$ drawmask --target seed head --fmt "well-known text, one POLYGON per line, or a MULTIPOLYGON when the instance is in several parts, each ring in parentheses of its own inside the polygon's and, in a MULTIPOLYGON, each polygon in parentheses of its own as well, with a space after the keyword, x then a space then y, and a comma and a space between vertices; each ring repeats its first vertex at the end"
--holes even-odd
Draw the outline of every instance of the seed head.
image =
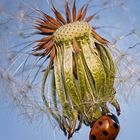
POLYGON ((34 48, 33 55, 41 57, 50 57, 50 62, 44 74, 42 82, 42 98, 45 104, 48 111, 57 122, 64 133, 68 134, 68 138, 72 137, 75 130, 79 130, 82 123, 89 126, 95 121, 104 113, 109 112, 109 110, 107 106, 107 102, 111 103, 116 109, 118 114, 120 113, 119 105, 115 98, 114 82, 115 74, 115 67, 113 59, 107 47, 108 41, 100 36, 95 31, 88 23, 94 16, 94 14, 88 17, 86 15, 88 9, 88 5, 84 6, 77 12, 75 1, 74 2, 71 13, 69 6, 67 1, 65 7, 66 15, 65 19, 60 12, 56 10, 56 8, 52 5, 52 11, 54 12, 55 18, 48 15, 40 11, 43 17, 43 18, 37 21, 35 27, 38 31, 37 34, 41 34, 44 36, 42 39, 36 40, 37 44, 34 48), (52 98, 52 103, 48 103, 45 94, 45 84, 50 70, 53 70, 52 74, 54 78, 54 81, 52 85, 52 89, 56 89, 51 96, 52 98), (79 121, 79 125, 77 129, 75 127, 79 121))

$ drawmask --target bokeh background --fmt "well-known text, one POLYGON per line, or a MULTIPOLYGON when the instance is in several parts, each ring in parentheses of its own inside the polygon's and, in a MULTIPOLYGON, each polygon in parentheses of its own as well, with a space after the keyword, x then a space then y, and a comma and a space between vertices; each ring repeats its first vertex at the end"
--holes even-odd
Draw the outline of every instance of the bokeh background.
MULTIPOLYGON (((33 31, 32 26, 38 16, 34 9, 39 9, 52 15, 50 2, 46 0, 0 0, 0 140, 59 140, 57 139, 64 140, 66 139, 62 132, 60 131, 58 126, 54 126, 53 121, 47 118, 47 112, 40 111, 41 105, 39 97, 39 93, 41 77, 39 76, 33 84, 31 82, 35 72, 28 70, 39 66, 33 58, 28 60, 27 67, 24 71, 20 71, 20 64, 26 60, 28 53, 32 48, 30 46, 26 51, 20 50, 23 48, 31 41, 38 38, 36 37, 28 35, 33 31), (23 98, 23 96, 28 92, 34 95, 23 98), (28 76, 28 73, 32 73, 26 81, 24 76, 28 76), (21 79, 20 75, 24 75, 21 79)), ((140 95, 139 91, 140 63, 140 8, 139 9, 140 1, 136 0, 91 0, 87 1, 81 0, 77 0, 77 7, 81 7, 85 3, 89 3, 89 16, 91 13, 98 12, 90 24, 97 28, 97 32, 109 40, 123 52, 125 52, 118 56, 118 64, 121 68, 121 72, 124 73, 121 79, 117 80, 116 89, 117 87, 117 97, 120 103, 121 109, 121 114, 119 118, 121 126, 121 130, 117 140, 136 140, 140 139, 140 133, 139 129, 140 123, 139 119, 140 115, 140 95)), ((82 128, 79 132, 75 134, 72 140, 84 140, 88 139, 89 130, 86 126, 82 126, 82 128)), ((65 0, 53 0, 53 3, 63 14, 64 10, 65 0)), ((69 1, 72 6, 73 0, 69 0, 69 1)))

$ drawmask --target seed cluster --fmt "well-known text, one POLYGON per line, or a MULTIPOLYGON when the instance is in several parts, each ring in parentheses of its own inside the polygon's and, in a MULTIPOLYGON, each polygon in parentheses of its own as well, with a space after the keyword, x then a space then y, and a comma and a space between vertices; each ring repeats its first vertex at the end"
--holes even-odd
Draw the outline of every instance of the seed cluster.
POLYGON ((62 26, 55 31, 54 36, 54 40, 57 42, 65 41, 70 40, 74 40, 72 39, 77 38, 85 35, 86 34, 90 34, 92 29, 91 28, 88 24, 87 22, 81 22, 77 21, 77 22, 70 23, 66 25, 62 26))

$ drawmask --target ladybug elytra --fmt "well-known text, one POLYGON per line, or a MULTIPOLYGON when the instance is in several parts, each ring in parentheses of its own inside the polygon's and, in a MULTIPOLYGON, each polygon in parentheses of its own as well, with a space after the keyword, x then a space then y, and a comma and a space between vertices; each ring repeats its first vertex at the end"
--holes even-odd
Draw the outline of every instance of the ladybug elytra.
POLYGON ((89 140, 115 140, 119 132, 120 128, 119 122, 117 117, 113 114, 112 113, 108 113, 104 115, 95 122, 92 127, 90 133, 89 140))

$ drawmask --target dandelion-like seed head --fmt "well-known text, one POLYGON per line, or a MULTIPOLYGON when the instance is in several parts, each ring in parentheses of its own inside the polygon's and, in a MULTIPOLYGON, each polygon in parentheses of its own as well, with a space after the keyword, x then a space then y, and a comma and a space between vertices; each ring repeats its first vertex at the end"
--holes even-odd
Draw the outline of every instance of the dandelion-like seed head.
POLYGON ((88 17, 86 15, 88 9, 88 5, 82 6, 77 13, 76 5, 75 0, 71 11, 67 1, 65 7, 66 18, 64 18, 60 12, 52 5, 52 10, 56 18, 50 16, 43 12, 39 11, 43 17, 36 21, 36 25, 34 27, 38 30, 35 34, 40 34, 44 36, 44 37, 36 41, 38 45, 34 46, 33 55, 41 57, 41 58, 46 57, 50 58, 50 62, 44 73, 44 76, 42 82, 42 98, 46 107, 48 111, 57 122, 64 133, 68 134, 68 138, 72 137, 73 133, 81 128, 81 123, 90 126, 103 114, 109 111, 107 104, 109 102, 115 107, 119 116, 120 110, 119 105, 115 97, 114 81, 115 77, 115 65, 112 57, 110 52, 107 47, 108 41, 100 36, 95 31, 88 23, 94 16, 94 14, 88 17), (53 75, 54 79, 52 83, 52 89, 56 89, 55 90, 52 95, 52 100, 50 104, 46 98, 45 89, 45 85, 48 75, 51 70, 53 75), (79 126, 76 128, 77 124, 79 126))

